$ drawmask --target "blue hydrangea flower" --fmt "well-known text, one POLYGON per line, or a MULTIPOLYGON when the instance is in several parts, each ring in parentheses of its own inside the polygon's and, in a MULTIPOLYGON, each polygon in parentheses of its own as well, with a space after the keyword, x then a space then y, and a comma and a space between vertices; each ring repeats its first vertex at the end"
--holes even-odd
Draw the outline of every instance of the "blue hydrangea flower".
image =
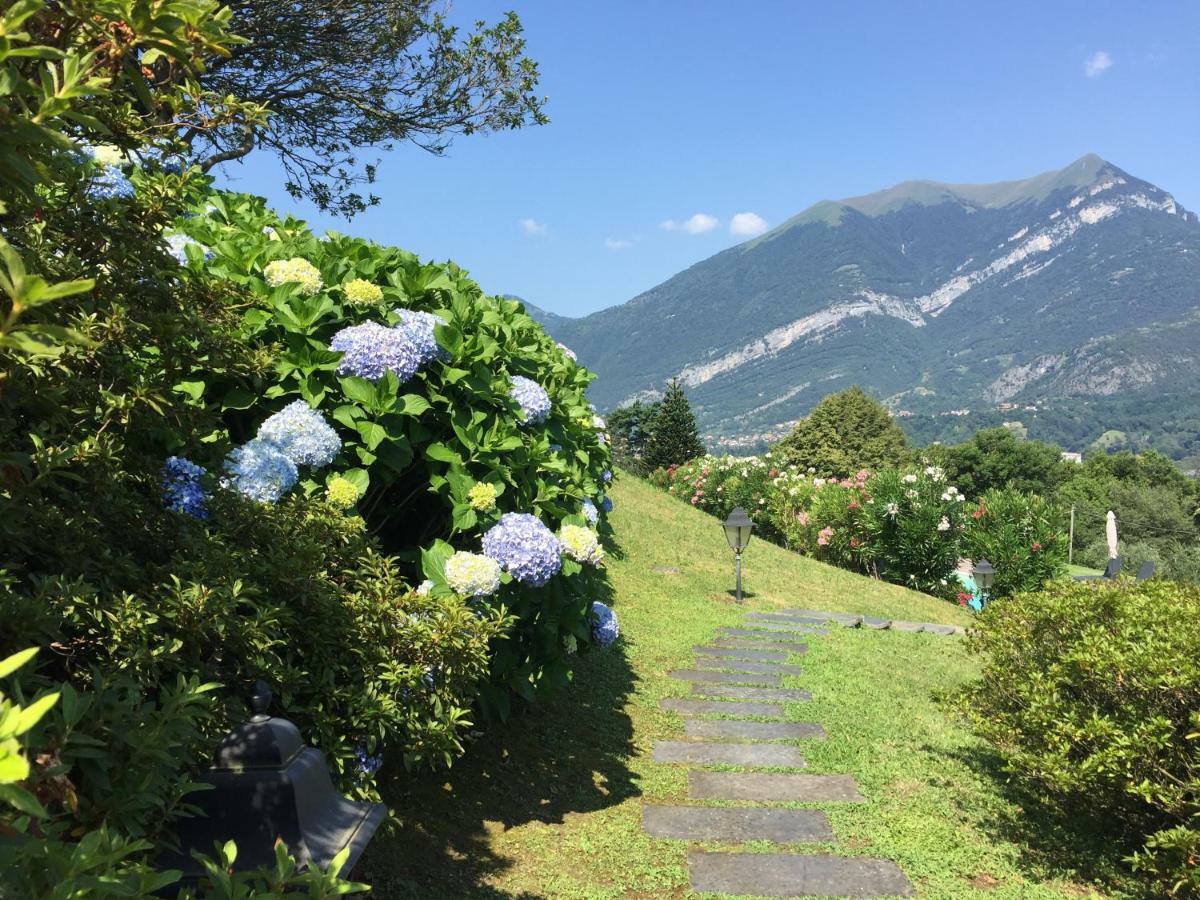
POLYGON ((86 193, 89 198, 93 200, 124 199, 132 198, 135 193, 134 186, 127 176, 118 168, 110 166, 102 169, 97 173, 88 187, 86 193))
POLYGON ((611 513, 613 509, 613 505, 612 500, 608 497, 604 497, 601 504, 601 508, 606 514, 611 513))
POLYGON ((298 474, 295 464, 272 443, 257 439, 231 451, 225 462, 226 477, 222 482, 223 486, 232 488, 252 499, 262 503, 275 503, 289 490, 293 487, 298 479, 298 474))
POLYGON ((610 483, 612 479, 612 472, 609 470, 604 470, 602 474, 602 480, 606 483, 610 483))
POLYGON ((596 600, 592 605, 592 637, 596 644, 602 648, 606 648, 615 642, 619 635, 619 628, 615 612, 610 607, 596 600))
POLYGON ((384 762, 382 753, 369 755, 365 745, 360 744, 355 749, 355 772, 360 781, 375 775, 384 762))
POLYGON ((518 581, 535 587, 546 584, 561 568, 560 544, 557 538, 536 516, 529 514, 507 513, 483 535, 482 544, 484 554, 495 560, 518 581))
POLYGON ((184 458, 171 456, 166 461, 161 471, 161 485, 164 507, 170 511, 183 513, 199 520, 206 520, 210 515, 207 506, 209 496, 203 487, 200 480, 206 473, 206 469, 184 458))
POLYGON ((542 387, 532 380, 522 376, 513 376, 510 396, 519 405, 521 412, 521 425, 536 425, 546 420, 551 410, 551 402, 547 393, 542 387))
POLYGON ((585 499, 582 504, 582 513, 587 521, 593 526, 597 524, 599 517, 599 512, 594 502, 589 499, 585 499))
POLYGON ((341 450, 341 439, 321 413, 310 408, 305 400, 298 399, 268 418, 259 429, 257 438, 275 445, 294 464, 321 468, 331 463, 341 450))
POLYGON ((436 360, 448 360, 450 355, 437 343, 434 333, 435 326, 442 323, 441 319, 432 313, 400 308, 395 311, 401 316, 401 325, 418 349, 421 357, 421 366, 436 360))
POLYGON ((420 367, 422 360, 420 348, 413 341, 407 329, 402 327, 392 328, 373 322, 369 322, 341 329, 333 338, 330 345, 331 349, 344 354, 338 366, 338 374, 358 376, 371 381, 378 381, 389 371, 394 372, 402 383, 411 378, 420 367))

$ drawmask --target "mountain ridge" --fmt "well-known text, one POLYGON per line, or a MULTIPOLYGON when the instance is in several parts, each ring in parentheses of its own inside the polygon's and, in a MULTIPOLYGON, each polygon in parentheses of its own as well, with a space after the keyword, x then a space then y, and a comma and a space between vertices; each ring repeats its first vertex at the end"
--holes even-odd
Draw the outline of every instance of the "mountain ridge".
POLYGON ((968 405, 1086 396, 1195 384, 1200 358, 1183 344, 1200 336, 1197 287, 1200 283, 1200 223, 1167 192, 1090 153, 1067 166, 1024 179, 981 185, 916 180, 841 201, 820 201, 765 234, 701 261, 627 302, 575 320, 538 310, 547 329, 599 374, 592 396, 605 409, 658 391, 671 376, 688 384, 706 437, 715 442, 778 431, 807 411, 822 394, 854 382, 887 399, 895 411, 933 413, 968 405), (1173 355, 1157 357, 1142 331, 1167 331, 1173 355))

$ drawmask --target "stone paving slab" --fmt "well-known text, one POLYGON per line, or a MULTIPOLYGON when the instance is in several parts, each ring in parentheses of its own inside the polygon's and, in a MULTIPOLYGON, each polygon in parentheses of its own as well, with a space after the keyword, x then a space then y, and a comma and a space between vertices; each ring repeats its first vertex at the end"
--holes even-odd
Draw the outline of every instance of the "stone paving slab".
POLYGON ((792 653, 801 655, 807 653, 808 647, 807 643, 778 640, 770 640, 776 636, 761 632, 756 634, 757 640, 732 636, 719 636, 714 639, 711 646, 715 649, 745 649, 792 653))
POLYGON ((955 633, 955 627, 953 626, 929 623, 923 623, 921 629, 922 632, 946 635, 951 635, 955 633))
POLYGON ((898 866, 888 860, 822 855, 720 853, 692 851, 688 855, 688 864, 693 890, 701 892, 778 897, 797 897, 806 896, 863 898, 891 896, 916 896, 911 884, 898 866))
POLYGON ((778 701, 790 702, 811 700, 811 694, 805 690, 782 688, 763 688, 701 683, 694 683, 692 687, 693 694, 740 700, 753 700, 773 702, 778 701))
POLYGON ((685 736, 691 738, 762 741, 805 739, 826 739, 826 734, 822 726, 816 723, 800 722, 768 722, 725 720, 689 719, 684 722, 685 736))
POLYGON ((854 778, 846 775, 829 775, 717 772, 701 770, 689 771, 689 799, 713 799, 738 801, 820 803, 835 802, 866 802, 858 791, 854 778))
POLYGON ((863 617, 855 614, 837 611, 819 610, 791 608, 787 608, 772 611, 776 614, 799 616, 814 618, 818 618, 829 621, 838 621, 860 619, 863 617))
POLYGON ((783 642, 800 638, 805 635, 828 635, 828 630, 796 626, 798 627, 775 627, 759 629, 755 628, 740 628, 726 627, 719 630, 719 637, 736 638, 742 640, 756 640, 762 642, 783 642))
POLYGON ((718 659, 753 660, 783 662, 787 659, 788 655, 787 651, 777 650, 759 650, 747 648, 694 646, 693 651, 699 657, 706 657, 718 659))
POLYGON ((829 617, 819 616, 798 615, 791 613, 773 613, 759 612, 746 614, 746 620, 752 622, 777 622, 819 626, 828 624, 832 621, 829 617))
POLYGON ((674 763, 716 765, 789 767, 803 768, 808 765, 796 747, 778 744, 678 741, 660 741, 655 744, 652 757, 654 761, 662 763, 674 763))
POLYGON ((722 672, 704 669, 675 670, 670 673, 670 677, 675 679, 696 682, 735 684, 750 684, 766 686, 779 686, 781 682, 781 675, 775 674, 722 672))
POLYGON ((893 621, 891 625, 891 630, 902 632, 919 632, 923 627, 921 623, 902 621, 893 621))
POLYGON ((822 634, 822 630, 814 625, 805 624, 794 622, 747 620, 742 623, 744 630, 793 633, 800 634, 822 634))
POLYGON ((698 669, 722 669, 730 672, 743 674, 752 673, 783 675, 798 675, 803 672, 800 666, 768 662, 744 661, 725 658, 702 658, 697 659, 695 664, 698 669))
POLYGON ((765 702, 738 702, 715 699, 711 700, 686 698, 665 698, 659 701, 661 708, 679 713, 686 716, 707 715, 747 716, 782 717, 784 708, 777 703, 765 702))
POLYGON ((888 629, 892 625, 892 620, 884 618, 868 617, 864 616, 861 623, 862 627, 878 630, 888 629))
POLYGON ((643 828, 651 837, 683 840, 744 841, 763 840, 781 843, 820 842, 832 844, 836 841, 826 815, 819 810, 766 808, 727 808, 643 805, 643 828))

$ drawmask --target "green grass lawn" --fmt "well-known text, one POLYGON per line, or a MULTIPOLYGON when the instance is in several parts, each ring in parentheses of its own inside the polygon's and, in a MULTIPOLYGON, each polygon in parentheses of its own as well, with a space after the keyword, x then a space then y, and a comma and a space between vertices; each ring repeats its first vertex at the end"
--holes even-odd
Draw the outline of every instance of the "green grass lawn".
MULTIPOLYGON (((359 873, 381 898, 593 898, 689 896, 684 842, 650 840, 641 832, 640 804, 684 799, 687 770, 649 761, 653 742, 682 734, 681 718, 658 708, 660 697, 686 694, 687 686, 666 673, 692 663, 691 647, 710 639, 716 627, 737 623, 743 611, 730 600, 731 559, 717 521, 628 476, 614 486, 616 546, 607 560, 624 638, 614 648, 579 658, 572 686, 557 698, 479 737, 447 775, 392 775, 385 796, 399 818, 399 828, 374 840, 359 873), (653 572, 655 566, 678 566, 678 575, 653 572)), ((869 802, 860 806, 826 806, 840 842, 822 851, 887 857, 900 863, 923 897, 1035 898, 1097 896, 1075 871, 1027 845, 1021 807, 1005 795, 986 746, 970 734, 934 695, 950 695, 977 671, 958 637, 836 629, 828 637, 811 639, 803 674, 789 682, 813 691, 814 702, 788 705, 789 718, 822 722, 830 739, 802 744, 812 772, 853 774, 869 802)), ((747 608, 797 606, 957 624, 969 622, 969 615, 951 604, 816 563, 759 541, 746 554, 747 608)))
POLYGON ((1072 564, 1066 566, 1068 576, 1099 576, 1103 574, 1103 570, 1072 564))

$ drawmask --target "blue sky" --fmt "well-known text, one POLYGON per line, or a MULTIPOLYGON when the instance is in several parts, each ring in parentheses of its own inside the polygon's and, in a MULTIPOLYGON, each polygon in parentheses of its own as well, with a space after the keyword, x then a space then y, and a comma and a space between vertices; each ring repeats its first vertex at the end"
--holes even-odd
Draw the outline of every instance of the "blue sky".
POLYGON ((513 293, 561 315, 581 315, 628 299, 765 226, 773 226, 817 201, 870 192, 910 178, 979 182, 1018 178, 1063 166, 1090 151, 1171 192, 1187 208, 1200 210, 1200 4, 1189 2, 840 3, 691 0, 607 0, 603 4, 558 0, 457 0, 451 16, 465 22, 517 9, 526 28, 529 53, 539 62, 550 125, 458 141, 444 158, 405 146, 383 156, 376 191, 383 203, 347 223, 286 197, 277 165, 266 155, 226 170, 228 186, 266 195, 279 207, 326 227, 401 246, 435 260, 452 259, 471 271, 488 293, 513 293))

